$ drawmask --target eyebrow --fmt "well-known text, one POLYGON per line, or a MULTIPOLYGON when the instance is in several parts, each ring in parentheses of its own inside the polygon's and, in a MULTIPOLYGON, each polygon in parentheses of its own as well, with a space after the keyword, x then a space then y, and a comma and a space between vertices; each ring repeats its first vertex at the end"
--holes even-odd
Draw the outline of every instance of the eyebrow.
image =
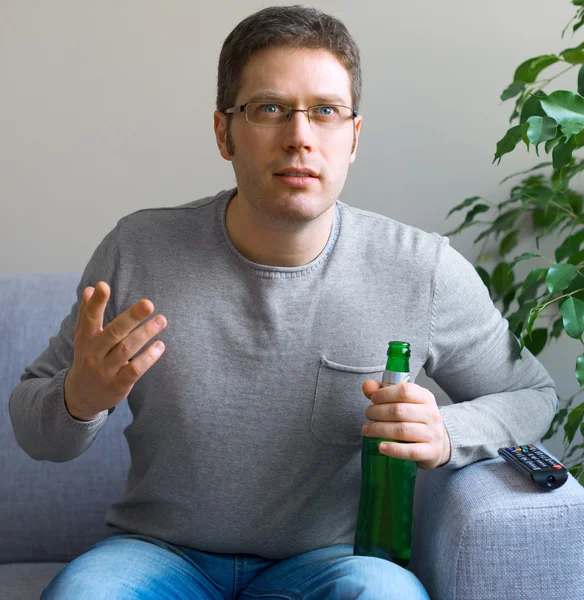
MULTIPOLYGON (((289 101, 280 93, 274 90, 263 90, 252 95, 247 102, 252 102, 260 100, 275 100, 287 104, 289 101)), ((324 94, 322 95, 314 96, 314 100, 318 103, 324 103, 339 104, 349 106, 344 99, 337 95, 333 94, 324 94)))

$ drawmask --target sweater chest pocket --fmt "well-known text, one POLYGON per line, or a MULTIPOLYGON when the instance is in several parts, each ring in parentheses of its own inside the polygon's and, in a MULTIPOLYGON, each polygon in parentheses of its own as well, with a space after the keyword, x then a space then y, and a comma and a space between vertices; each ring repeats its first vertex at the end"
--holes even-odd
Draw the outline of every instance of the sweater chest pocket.
POLYGON ((381 381, 386 364, 365 367, 340 364, 321 357, 310 425, 310 432, 316 439, 328 445, 341 446, 360 446, 363 435, 362 427, 368 420, 365 414, 366 408, 371 405, 371 401, 363 394, 362 385, 368 378, 381 381))

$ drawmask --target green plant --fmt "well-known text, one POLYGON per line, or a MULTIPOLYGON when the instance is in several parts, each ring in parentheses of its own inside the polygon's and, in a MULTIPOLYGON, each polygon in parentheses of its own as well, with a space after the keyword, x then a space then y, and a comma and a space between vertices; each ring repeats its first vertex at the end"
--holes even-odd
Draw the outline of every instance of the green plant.
MULTIPOLYGON (((497 144, 493 163, 514 150, 523 141, 529 151, 532 144, 539 159, 539 145, 543 143, 546 155, 551 155, 552 160, 539 163, 532 168, 506 177, 500 183, 519 175, 528 176, 512 188, 508 198, 496 205, 479 196, 468 198, 451 210, 448 214, 467 209, 464 221, 457 228, 445 235, 453 235, 471 226, 479 226, 482 230, 473 243, 484 242, 475 267, 519 342, 521 352, 526 347, 536 356, 545 346, 565 334, 584 343, 584 216, 582 195, 570 187, 575 176, 584 169, 584 160, 578 160, 574 152, 584 146, 584 43, 558 53, 538 56, 525 61, 516 68, 513 81, 502 93, 501 101, 517 98, 509 123, 518 120, 497 144), (577 91, 558 90, 548 94, 542 90, 559 76, 577 67, 577 91), (556 234, 553 260, 539 253, 539 240, 551 234, 556 234), (539 79, 543 71, 557 64, 569 66, 549 79, 539 79), (524 252, 510 260, 506 257, 522 242, 532 244, 532 251, 524 252), (519 277, 517 265, 528 259, 534 267, 525 275, 519 277), (534 171, 550 168, 547 175, 534 171), (494 264, 490 273, 485 267, 487 263, 494 264), (489 241, 494 250, 488 253, 489 241)), ((560 401, 560 408, 543 440, 550 439, 564 423, 564 453, 562 460, 573 476, 584 486, 584 443, 574 443, 578 429, 584 436, 584 402, 572 407, 574 401, 584 390, 584 352, 575 360, 575 376, 581 387, 570 399, 560 401)), ((584 0, 571 0, 577 11, 562 33, 562 37, 573 22, 573 34, 584 25, 584 0)))

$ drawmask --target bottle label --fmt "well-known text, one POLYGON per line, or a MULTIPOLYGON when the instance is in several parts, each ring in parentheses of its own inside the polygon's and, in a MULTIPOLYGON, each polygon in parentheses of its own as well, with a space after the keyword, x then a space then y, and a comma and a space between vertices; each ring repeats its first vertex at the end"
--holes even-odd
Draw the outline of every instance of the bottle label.
POLYGON ((391 385, 395 385, 404 382, 410 382, 411 378, 410 373, 406 372, 396 372, 385 370, 383 376, 381 384, 383 388, 391 385))

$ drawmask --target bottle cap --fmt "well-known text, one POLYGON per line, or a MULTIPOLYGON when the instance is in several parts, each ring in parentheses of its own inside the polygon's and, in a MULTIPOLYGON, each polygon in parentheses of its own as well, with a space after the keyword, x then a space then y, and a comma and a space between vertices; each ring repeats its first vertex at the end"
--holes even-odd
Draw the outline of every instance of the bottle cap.
POLYGON ((390 355, 398 357, 410 357, 410 345, 408 342, 398 341, 390 341, 388 347, 387 355, 390 355))

